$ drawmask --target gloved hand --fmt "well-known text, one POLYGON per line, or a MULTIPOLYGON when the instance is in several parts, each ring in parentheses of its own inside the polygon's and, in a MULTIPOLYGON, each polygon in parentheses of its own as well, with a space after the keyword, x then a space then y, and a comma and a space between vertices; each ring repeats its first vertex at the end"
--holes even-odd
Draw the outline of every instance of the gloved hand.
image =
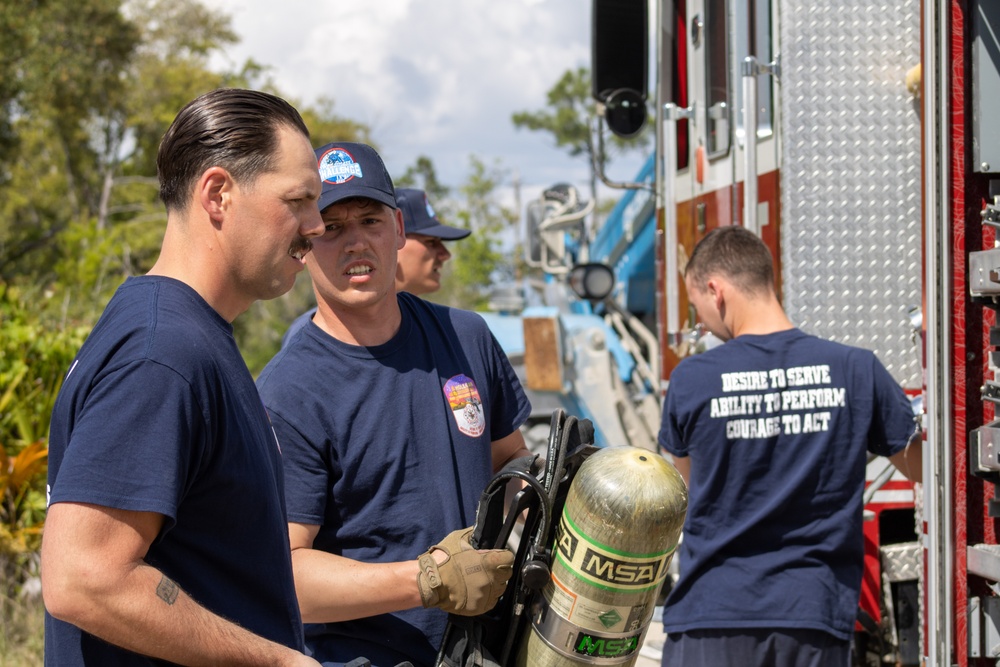
POLYGON ((465 616, 476 616, 491 610, 502 594, 511 575, 514 554, 505 549, 491 550, 475 550, 468 541, 474 529, 467 528, 454 531, 438 544, 417 558, 420 569, 417 582, 424 607, 438 607, 450 613, 465 616), (434 551, 442 551, 448 556, 442 563, 437 563, 433 555, 434 551))

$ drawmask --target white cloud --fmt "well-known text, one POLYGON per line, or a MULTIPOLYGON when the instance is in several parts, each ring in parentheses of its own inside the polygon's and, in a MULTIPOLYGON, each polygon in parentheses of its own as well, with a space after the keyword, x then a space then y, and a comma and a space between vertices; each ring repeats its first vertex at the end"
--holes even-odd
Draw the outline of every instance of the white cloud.
POLYGON ((231 64, 250 58, 270 67, 277 85, 289 96, 310 104, 323 95, 334 99, 336 113, 369 124, 391 172, 400 173, 420 155, 431 157, 444 183, 457 187, 468 173, 468 156, 473 153, 490 162, 498 157, 506 167, 519 172, 523 186, 534 191, 558 181, 571 181, 585 189, 588 169, 582 158, 571 158, 554 146, 549 134, 515 129, 510 119, 514 111, 544 109, 546 92, 567 69, 589 65, 590 18, 589 3, 578 0, 373 0, 355 4, 293 0, 278 3, 262 0, 216 0, 212 7, 233 17, 233 27, 243 41, 228 54, 231 64))

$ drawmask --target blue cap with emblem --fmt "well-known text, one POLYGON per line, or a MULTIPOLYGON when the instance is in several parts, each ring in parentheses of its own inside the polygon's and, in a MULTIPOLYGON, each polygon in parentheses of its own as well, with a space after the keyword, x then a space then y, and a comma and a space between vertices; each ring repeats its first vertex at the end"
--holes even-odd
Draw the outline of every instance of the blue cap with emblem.
POLYGON ((399 188, 396 192, 397 207, 402 211, 406 234, 415 233, 447 240, 455 240, 464 238, 471 234, 471 230, 452 227, 441 223, 430 204, 425 191, 413 188, 399 188))
POLYGON ((323 189, 318 203, 320 211, 337 202, 351 197, 363 197, 377 201, 393 208, 397 208, 394 186, 381 158, 373 148, 366 144, 350 142, 334 142, 315 149, 323 189))

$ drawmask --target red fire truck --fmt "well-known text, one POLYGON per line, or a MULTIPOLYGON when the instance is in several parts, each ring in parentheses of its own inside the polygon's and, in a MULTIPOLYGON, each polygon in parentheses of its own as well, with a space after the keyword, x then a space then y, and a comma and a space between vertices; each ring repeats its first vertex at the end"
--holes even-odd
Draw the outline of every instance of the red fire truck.
POLYGON ((632 184, 603 175, 605 182, 628 190, 591 247, 591 259, 611 264, 618 276, 635 266, 635 243, 647 222, 655 261, 655 308, 636 315, 655 327, 662 389, 689 346, 695 321, 679 276, 687 254, 706 232, 720 225, 739 224, 755 230, 772 247, 779 268, 781 299, 793 322, 812 333, 873 350, 911 396, 924 428, 924 484, 915 488, 878 459, 868 469, 865 579, 857 627, 858 665, 986 665, 1000 661, 1000 548, 997 544, 997 519, 1000 515, 1000 421, 994 422, 994 404, 999 401, 1000 329, 993 326, 1000 303, 1000 249, 995 248, 994 227, 1000 223, 1000 4, 994 0, 886 0, 652 0, 593 0, 593 91, 611 131, 628 138, 653 119, 657 147, 648 166, 632 184))

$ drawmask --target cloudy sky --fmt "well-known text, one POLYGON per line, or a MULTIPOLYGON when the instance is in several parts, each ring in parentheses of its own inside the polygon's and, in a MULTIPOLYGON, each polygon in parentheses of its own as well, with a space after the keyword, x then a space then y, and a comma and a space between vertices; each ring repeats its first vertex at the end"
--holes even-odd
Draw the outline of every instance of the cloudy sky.
MULTIPOLYGON (((392 175, 400 174, 422 154, 431 158, 444 184, 457 187, 467 176, 470 153, 491 162, 495 157, 521 183, 522 203, 551 184, 567 180, 587 192, 588 170, 583 158, 570 158, 546 133, 515 129, 510 119, 513 112, 545 109, 547 92, 567 69, 590 65, 590 4, 589 0, 363 0, 351 3, 310 0, 214 0, 212 7, 230 15, 242 42, 227 55, 235 65, 250 57, 269 67, 282 92, 308 103, 324 95, 335 99, 335 113, 368 124, 392 175)), ((642 160, 637 157, 614 164, 610 176, 619 180, 631 179, 642 160)))

